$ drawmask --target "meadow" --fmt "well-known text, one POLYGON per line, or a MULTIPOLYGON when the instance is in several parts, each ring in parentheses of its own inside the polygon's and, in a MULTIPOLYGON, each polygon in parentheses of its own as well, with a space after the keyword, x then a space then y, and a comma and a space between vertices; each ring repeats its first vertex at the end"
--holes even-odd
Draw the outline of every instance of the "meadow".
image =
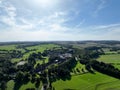
POLYGON ((102 55, 97 59, 100 61, 102 61, 106 63, 120 63, 120 54, 110 54, 106 55, 102 55))
POLYGON ((115 53, 117 54, 113 53, 111 54, 109 54, 101 55, 97 60, 107 63, 109 63, 116 67, 116 68, 120 69, 120 54, 115 53))
POLYGON ((16 45, 2 45, 1 47, 0 45, 0 50, 12 50, 16 49, 16 45))
POLYGON ((73 76, 72 75, 71 80, 63 81, 64 80, 59 80, 55 82, 52 84, 55 89, 56 90, 116 90, 116 88, 120 88, 119 82, 120 82, 118 79, 112 77, 96 72, 95 73, 95 74, 88 73, 80 75, 73 76), (114 89, 110 89, 111 87, 114 89), (108 84, 112 83, 111 84, 111 85, 108 84), (112 86, 117 86, 115 87, 112 86), (115 82, 117 83, 114 83, 115 82))

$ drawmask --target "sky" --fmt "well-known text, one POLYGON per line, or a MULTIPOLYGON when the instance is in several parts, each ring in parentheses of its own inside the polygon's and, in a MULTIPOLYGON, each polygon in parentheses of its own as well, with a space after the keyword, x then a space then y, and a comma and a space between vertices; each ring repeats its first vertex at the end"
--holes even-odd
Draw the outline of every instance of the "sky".
POLYGON ((0 0, 0 42, 13 41, 69 41, 88 40, 120 40, 120 0, 0 0))

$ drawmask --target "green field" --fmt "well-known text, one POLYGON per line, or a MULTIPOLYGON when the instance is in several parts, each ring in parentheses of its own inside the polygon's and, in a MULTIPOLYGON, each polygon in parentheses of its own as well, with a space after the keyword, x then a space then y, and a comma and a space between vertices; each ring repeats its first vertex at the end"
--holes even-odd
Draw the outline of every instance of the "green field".
POLYGON ((7 82, 7 90, 13 90, 14 88, 14 84, 15 84, 13 80, 9 80, 11 81, 7 82))
MULTIPOLYGON (((42 52, 47 49, 51 49, 55 47, 60 47, 58 45, 52 44, 47 44, 43 45, 40 45, 27 47, 28 50, 36 49, 36 51, 31 51, 27 53, 24 54, 22 58, 12 59, 13 64, 14 62, 18 62, 22 59, 27 59, 30 54, 34 52, 36 53, 37 52, 42 52)), ((42 63, 42 61, 37 61, 37 63, 42 63)), ((47 62, 47 58, 45 61, 47 62)))
POLYGON ((100 73, 96 72, 96 74, 91 74, 89 73, 81 75, 73 76, 72 76, 71 80, 63 81, 64 80, 59 80, 55 82, 52 84, 55 89, 56 90, 116 90, 116 88, 120 88, 119 82, 120 82, 119 80, 108 76, 100 73), (104 87, 102 88, 100 85, 102 84, 104 87), (109 85, 110 81, 111 83, 113 84, 109 85), (109 89, 112 87, 113 85, 113 89, 109 89), (116 83, 113 82, 117 81, 116 82, 116 83), (108 84, 108 85, 106 84, 107 82, 108 84), (106 88, 107 87, 107 89, 103 89, 106 88), (105 86, 104 84, 105 82, 105 86), (115 86, 117 87, 114 87, 115 86))
POLYGON ((35 46, 27 47, 28 50, 35 49, 37 49, 37 52, 42 52, 47 49, 51 49, 55 47, 60 47, 58 45, 52 44, 46 44, 44 45, 39 45, 35 46))
POLYGON ((76 65, 72 70, 72 71, 71 75, 82 74, 86 72, 89 72, 85 69, 85 65, 82 64, 78 61, 76 65), (78 68, 79 72, 77 70, 78 68))
MULTIPOLYGON (((27 84, 22 84, 24 85, 20 86, 19 90, 26 90, 28 88, 36 88, 35 85, 35 83, 28 82, 27 84)), ((14 90, 14 84, 15 84, 13 80, 9 80, 11 81, 7 82, 7 90, 14 90)), ((38 89, 39 90, 41 89, 42 83, 40 83, 40 85, 38 89)))
POLYGON ((16 47, 16 45, 2 45, 4 46, 0 46, 0 50, 14 50, 16 47))
POLYGON ((101 55, 97 60, 107 63, 110 63, 117 68, 120 69, 120 54, 110 54, 106 55, 101 55))
POLYGON ((112 54, 108 55, 104 55, 100 56, 101 57, 97 59, 100 61, 102 61, 108 63, 120 63, 120 54, 112 54))

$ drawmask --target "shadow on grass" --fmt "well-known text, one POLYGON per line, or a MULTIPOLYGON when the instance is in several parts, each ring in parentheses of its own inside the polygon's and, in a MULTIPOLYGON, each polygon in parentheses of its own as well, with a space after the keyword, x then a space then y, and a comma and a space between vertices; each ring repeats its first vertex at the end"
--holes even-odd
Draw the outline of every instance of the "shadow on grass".
POLYGON ((14 89, 12 90, 19 90, 20 88, 23 84, 27 84, 29 81, 28 79, 27 81, 15 82, 14 89))
POLYGON ((71 75, 67 75, 69 76, 59 78, 63 80, 63 81, 70 80, 71 80, 71 75))
POLYGON ((14 88, 13 90, 19 90, 20 88, 23 84, 24 83, 18 82, 20 83, 15 83, 14 88))

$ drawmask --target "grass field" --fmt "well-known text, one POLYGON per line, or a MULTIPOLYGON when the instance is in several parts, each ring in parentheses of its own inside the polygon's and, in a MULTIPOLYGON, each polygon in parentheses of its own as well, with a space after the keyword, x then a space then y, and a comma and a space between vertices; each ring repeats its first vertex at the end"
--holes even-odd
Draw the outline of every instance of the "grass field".
MULTIPOLYGON (((36 88, 35 85, 35 83, 31 83, 30 80, 27 84, 23 84, 19 89, 20 90, 26 90, 28 88, 36 88)), ((7 90, 14 90, 14 84, 15 84, 13 80, 9 80, 11 81, 7 82, 7 90)), ((40 85, 38 89, 39 90, 41 89, 42 85, 42 83, 40 83, 40 85)))
POLYGON ((16 45, 2 45, 4 46, 0 46, 0 50, 14 50, 16 47, 16 45))
POLYGON ((14 81, 13 80, 9 80, 11 81, 7 82, 7 90, 13 90, 14 88, 14 81))
POLYGON ((37 88, 35 87, 35 83, 33 83, 29 82, 29 83, 22 85, 19 90, 26 90, 28 88, 36 88, 36 90, 40 90, 42 85, 40 84, 39 88, 37 88))
MULTIPOLYGON (((119 80, 108 76, 106 75, 103 75, 103 74, 96 72, 96 74, 90 74, 91 73, 83 74, 83 75, 72 76, 71 80, 63 81, 62 80, 59 80, 53 83, 52 85, 53 85, 54 88, 55 88, 55 90, 116 90, 116 89, 114 89, 114 86, 113 89, 104 89, 105 88, 101 89, 102 88, 101 86, 99 88, 98 85, 103 84, 104 85, 104 87, 106 87, 109 88, 110 87, 110 88, 115 85, 117 86, 115 88, 117 87, 118 88, 119 87, 120 88, 120 85, 119 84, 116 85, 116 83, 114 84, 114 81, 118 81, 119 80), (111 85, 110 86, 106 84, 104 85, 104 83, 108 83, 111 82, 112 83, 112 86, 111 85), (113 82, 113 83, 112 82, 113 82)), ((120 83, 118 82, 118 83, 120 83)))
MULTIPOLYGON (((30 46, 30 47, 27 47, 28 50, 36 49, 36 51, 30 51, 30 52, 24 54, 22 58, 15 58, 11 60, 12 61, 12 63, 18 62, 23 59, 24 60, 24 59, 27 59, 30 54, 34 52, 36 53, 36 52, 43 52, 44 50, 46 50, 46 49, 51 49, 55 47, 60 47, 58 45, 55 45, 55 44, 45 44, 45 45, 30 46)), ((9 47, 9 49, 15 49, 15 47, 14 48, 11 46, 11 47, 9 47), (11 47, 12 47, 12 48, 11 47)), ((42 61, 37 61, 37 63, 40 63, 41 65, 42 61)), ((46 59, 45 61, 48 62, 48 59, 46 59)), ((3 46, 6 47, 7 50, 7 46, 3 46)))
POLYGON ((44 58, 46 59, 40 60, 36 60, 36 64, 34 66, 35 68, 38 63, 41 64, 48 63, 48 59, 50 58, 46 57, 44 58))
POLYGON ((85 70, 85 65, 82 64, 78 61, 76 65, 72 70, 72 71, 71 75, 80 74, 87 72, 86 68, 85 70), (79 72, 77 70, 78 68, 79 72))
POLYGON ((100 61, 102 61, 108 63, 120 63, 120 54, 112 54, 108 55, 104 55, 100 56, 101 57, 97 59, 100 61))
POLYGON ((106 55, 101 55, 97 60, 107 63, 110 63, 117 68, 120 69, 120 54, 110 54, 106 55))
POLYGON ((51 49, 55 47, 60 47, 58 45, 52 44, 46 44, 44 45, 39 45, 35 46, 27 47, 28 50, 35 49, 37 49, 37 52, 42 52, 47 49, 51 49))
POLYGON ((119 85, 120 81, 120 80, 114 80, 116 81, 106 82, 108 83, 103 83, 96 85, 96 90, 120 90, 120 83, 119 85))

